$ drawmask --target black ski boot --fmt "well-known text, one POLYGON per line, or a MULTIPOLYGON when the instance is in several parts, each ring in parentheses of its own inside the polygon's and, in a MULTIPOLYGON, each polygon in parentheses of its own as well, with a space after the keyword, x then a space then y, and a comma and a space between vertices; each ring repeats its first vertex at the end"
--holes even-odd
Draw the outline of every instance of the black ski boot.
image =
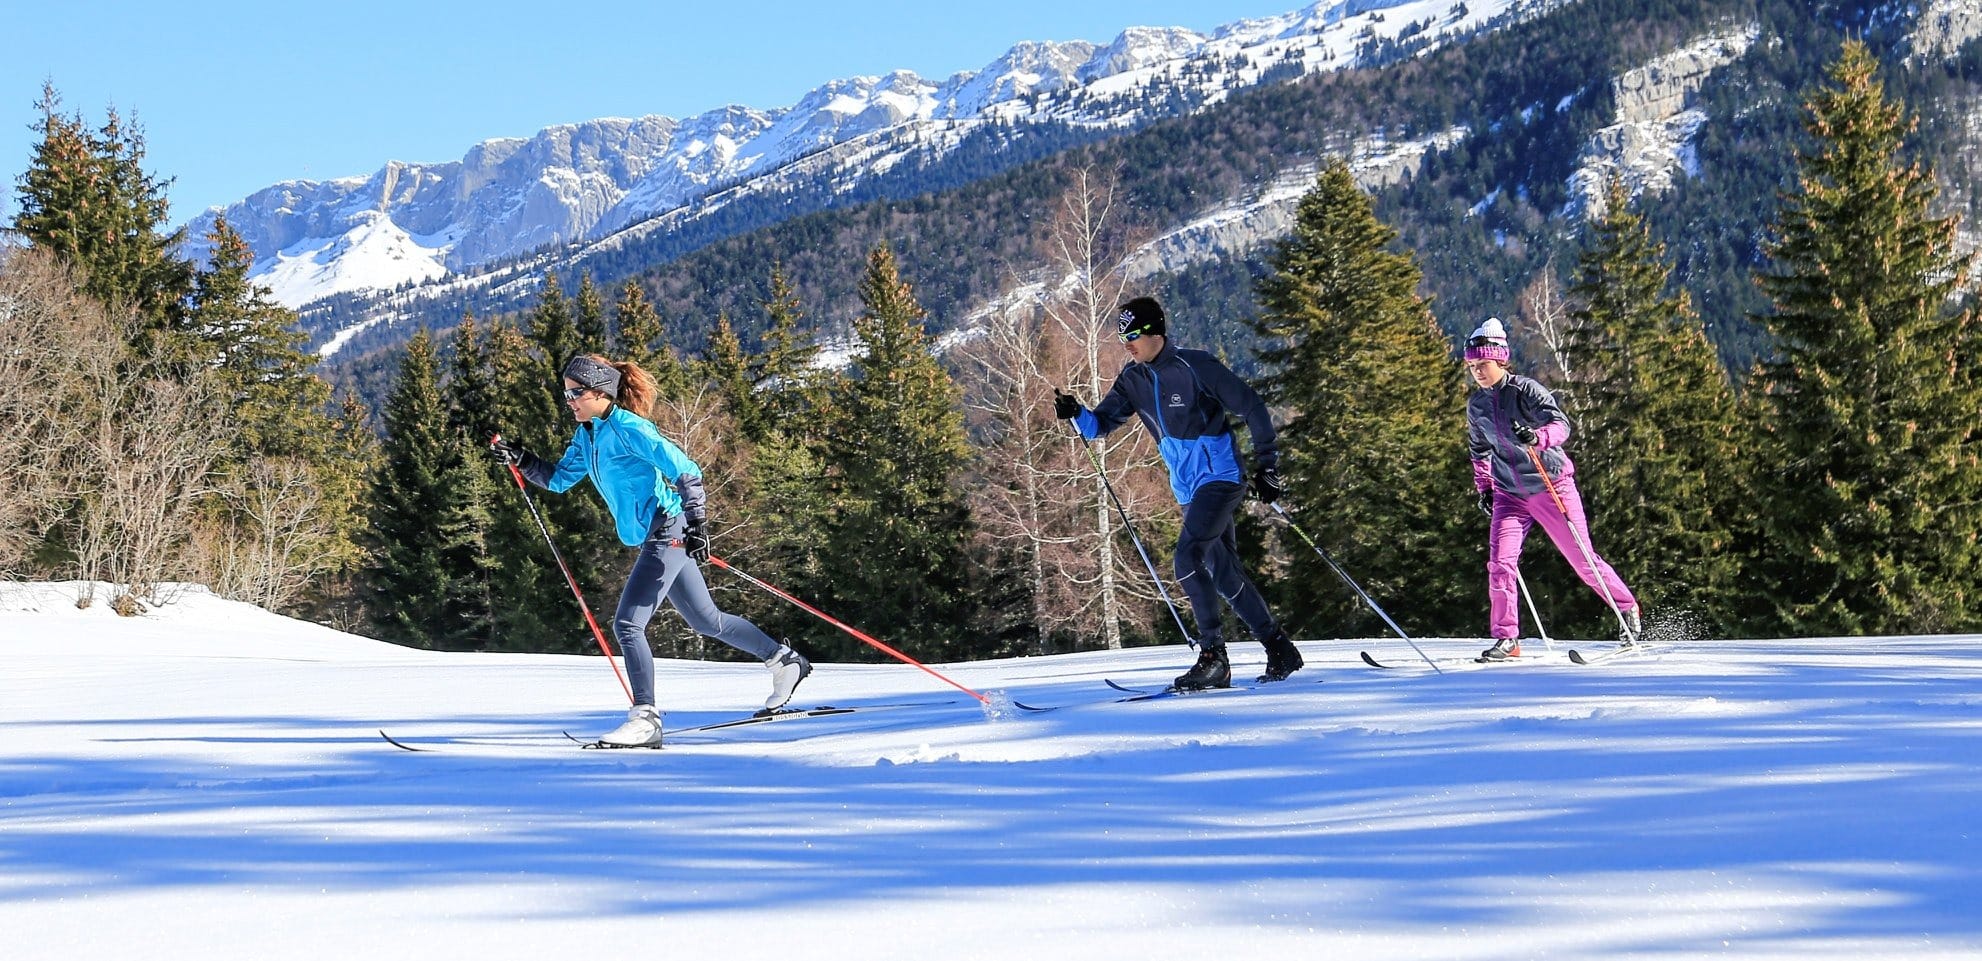
POLYGON ((1521 656, 1520 642, 1513 638, 1502 638, 1495 641, 1494 645, 1484 650, 1477 660, 1481 662, 1499 661, 1521 656))
POLYGON ((1643 632, 1640 609, 1635 607, 1619 612, 1623 622, 1620 634, 1620 647, 1630 647, 1636 645, 1641 640, 1643 632))
POLYGON ((1231 672, 1225 645, 1220 644, 1215 646, 1207 645, 1203 647, 1197 660, 1190 670, 1179 676, 1173 681, 1173 689, 1180 691, 1197 691, 1212 688, 1230 688, 1231 672))
POLYGON ((1255 680, 1260 683, 1282 681, 1304 666, 1304 660, 1299 650, 1283 631, 1276 631, 1274 635, 1263 642, 1268 656, 1265 672, 1255 680))

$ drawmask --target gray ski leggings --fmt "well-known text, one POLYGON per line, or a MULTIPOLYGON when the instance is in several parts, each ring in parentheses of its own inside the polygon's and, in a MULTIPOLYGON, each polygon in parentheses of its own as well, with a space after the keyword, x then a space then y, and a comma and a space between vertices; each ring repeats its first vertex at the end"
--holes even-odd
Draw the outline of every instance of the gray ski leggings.
POLYGON ((1201 643, 1211 647, 1222 643, 1220 596, 1226 599, 1256 640, 1265 641, 1279 630, 1261 595, 1245 573, 1238 559, 1234 516, 1245 495, 1243 485, 1215 480, 1196 489, 1192 502, 1184 506, 1182 528, 1174 557, 1175 573, 1193 611, 1201 643))
POLYGON ((714 603, 699 568, 682 546, 671 546, 681 535, 683 524, 678 515, 645 542, 623 588, 614 622, 614 633, 626 666, 635 704, 655 705, 653 654, 645 631, 663 598, 672 604, 694 631, 712 637, 761 660, 769 660, 781 646, 751 622, 720 610, 714 603))

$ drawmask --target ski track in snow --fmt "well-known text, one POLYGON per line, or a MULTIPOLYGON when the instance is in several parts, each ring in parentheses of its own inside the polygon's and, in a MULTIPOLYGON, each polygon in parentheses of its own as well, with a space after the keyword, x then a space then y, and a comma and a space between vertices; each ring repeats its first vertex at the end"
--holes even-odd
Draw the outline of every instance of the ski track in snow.
MULTIPOLYGON (((1062 710, 990 720, 974 700, 906 666, 824 664, 800 690, 800 704, 928 704, 682 735, 662 751, 582 751, 559 732, 589 737, 617 722, 623 695, 598 657, 420 653, 189 592, 141 619, 74 607, 75 585, 0 584, 0 922, 10 959, 76 958, 114 950, 144 958, 546 957, 673 948, 689 957, 909 958, 1110 955, 1195 959, 1240 951, 1355 958, 1972 958, 1982 954, 1974 812, 1982 795, 1982 637, 1695 641, 1589 668, 1551 661, 1445 674, 1363 667, 1360 649, 1403 665, 1416 655, 1395 638, 1302 642, 1308 669, 1261 690, 1123 704, 1102 680, 1158 687, 1191 660, 1178 646, 937 666, 962 684, 1062 710), (406 753, 382 741, 379 728, 428 752, 406 753)), ((658 685, 670 729, 748 714, 767 682, 756 664, 660 661, 658 685)), ((1418 639, 1434 656, 1463 655, 1478 639, 1418 639)), ((1255 645, 1234 645, 1235 674, 1264 663, 1255 645)))

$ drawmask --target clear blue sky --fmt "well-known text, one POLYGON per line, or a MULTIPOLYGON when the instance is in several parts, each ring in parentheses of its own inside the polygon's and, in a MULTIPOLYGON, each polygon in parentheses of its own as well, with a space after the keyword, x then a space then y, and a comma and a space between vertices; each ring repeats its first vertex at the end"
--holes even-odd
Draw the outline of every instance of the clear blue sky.
POLYGON ((545 126, 609 116, 691 116, 731 102, 762 108, 786 106, 826 80, 906 69, 932 79, 983 67, 1019 40, 1112 40, 1127 26, 1180 26, 1204 32, 1231 21, 1289 12, 1311 4, 1293 0, 1022 0, 834 3, 810 2, 484 2, 452 4, 358 0, 332 3, 21 0, 0 12, 0 224, 13 220, 18 179, 31 157, 41 84, 52 79, 68 112, 97 126, 111 105, 144 126, 149 172, 174 181, 169 191, 174 224, 281 180, 367 175, 387 161, 454 161, 481 139, 529 136, 545 126))

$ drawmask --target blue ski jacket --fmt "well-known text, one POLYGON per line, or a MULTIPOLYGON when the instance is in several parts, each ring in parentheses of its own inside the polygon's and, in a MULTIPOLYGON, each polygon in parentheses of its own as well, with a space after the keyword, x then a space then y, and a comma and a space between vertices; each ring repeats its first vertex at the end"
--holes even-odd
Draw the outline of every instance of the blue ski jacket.
POLYGON ((617 536, 627 546, 638 546, 677 513, 684 513, 692 525, 704 518, 705 498, 700 468, 679 447, 662 436, 653 422, 615 405, 603 416, 580 424, 568 448, 555 465, 534 457, 518 467, 531 482, 560 494, 589 476, 615 520, 617 536))
POLYGON ((1168 343, 1148 364, 1131 362, 1117 377, 1108 394, 1091 410, 1081 410, 1074 419, 1081 436, 1091 439, 1110 433, 1134 413, 1158 441, 1161 454, 1168 467, 1173 494, 1180 504, 1189 504, 1198 488, 1215 481, 1245 482, 1227 414, 1237 414, 1250 429, 1254 456, 1259 467, 1278 466, 1277 440, 1271 417, 1260 395, 1207 351, 1177 348, 1168 343))

